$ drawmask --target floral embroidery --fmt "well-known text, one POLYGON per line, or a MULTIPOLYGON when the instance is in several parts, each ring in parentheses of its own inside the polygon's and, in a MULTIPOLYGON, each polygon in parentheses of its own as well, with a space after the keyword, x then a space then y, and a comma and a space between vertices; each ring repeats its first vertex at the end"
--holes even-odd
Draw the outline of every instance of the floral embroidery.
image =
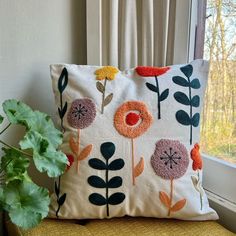
POLYGON ((101 113, 102 115, 104 112, 104 107, 109 104, 112 100, 113 96, 113 93, 111 93, 107 96, 105 95, 106 89, 106 85, 108 80, 110 81, 115 79, 115 75, 120 71, 115 67, 111 66, 104 66, 106 67, 102 67, 102 68, 95 71, 96 76, 96 80, 104 80, 104 84, 103 84, 99 81, 97 81, 96 86, 98 91, 102 93, 101 113))
POLYGON ((197 108, 200 104, 200 98, 198 95, 192 96, 192 89, 198 89, 201 87, 200 82, 197 78, 195 78, 191 80, 190 77, 191 77, 193 72, 193 68, 191 64, 185 66, 180 68, 181 72, 187 77, 187 81, 184 77, 178 76, 174 76, 172 79, 174 83, 180 86, 189 88, 188 89, 188 96, 184 93, 179 91, 174 94, 174 97, 176 101, 186 106, 189 106, 189 114, 185 111, 184 110, 180 110, 176 112, 176 118, 179 123, 186 126, 190 126, 190 145, 192 145, 192 131, 193 127, 197 127, 199 125, 200 115, 201 114, 197 113, 193 114, 193 107, 197 108))
POLYGON ((109 196, 109 189, 112 188, 112 189, 117 188, 122 186, 123 181, 121 177, 119 176, 113 176, 113 177, 109 179, 109 171, 117 171, 123 168, 125 163, 124 163, 123 159, 119 158, 114 160, 109 163, 110 158, 114 155, 115 151, 115 145, 111 142, 106 142, 101 145, 100 149, 101 153, 105 160, 105 164, 102 160, 95 158, 89 160, 89 164, 93 169, 100 170, 105 170, 105 181, 100 177, 99 176, 95 176, 93 175, 88 178, 88 183, 93 187, 106 189, 105 197, 102 195, 98 193, 92 193, 89 197, 89 201, 93 204, 99 206, 107 205, 106 206, 106 210, 108 218, 110 213, 109 210, 109 205, 117 205, 123 202, 125 198, 125 194, 118 192, 114 193, 109 196))
POLYGON ((200 177, 200 170, 202 170, 202 159, 199 151, 200 147, 199 144, 195 144, 193 149, 191 151, 191 158, 193 161, 192 165, 192 169, 195 171, 197 171, 197 177, 195 176, 191 176, 192 182, 196 191, 199 193, 200 197, 200 201, 201 211, 203 207, 203 199, 204 191, 202 187, 202 183, 200 177))
POLYGON ((160 191, 159 193, 159 197, 161 201, 168 209, 168 216, 170 216, 171 212, 175 212, 180 210, 184 207, 186 203, 186 199, 180 200, 173 205, 172 206, 173 196, 173 180, 182 177, 186 173, 189 163, 188 153, 184 145, 179 142, 180 141, 174 140, 162 139, 156 143, 156 147, 154 153, 151 158, 151 164, 156 174, 162 178, 171 181, 170 192, 170 196, 164 192, 160 191))
POLYGON ((77 134, 71 134, 69 141, 70 148, 73 154, 77 160, 77 171, 79 174, 79 162, 87 158, 90 154, 92 150, 92 144, 87 145, 86 147, 81 150, 80 149, 80 142, 81 130, 91 125, 95 119, 96 115, 96 108, 94 103, 91 99, 87 98, 82 98, 84 99, 77 99, 73 101, 67 116, 67 119, 70 126, 77 129, 77 134))
POLYGON ((146 83, 147 88, 151 91, 156 93, 157 95, 157 101, 158 115, 158 119, 161 119, 161 101, 163 101, 168 97, 169 93, 169 89, 165 89, 162 93, 160 93, 158 79, 157 77, 167 72, 170 68, 168 67, 153 67, 143 66, 139 66, 136 68, 136 72, 141 76, 146 77, 155 77, 156 86, 152 85, 154 84, 146 83))
POLYGON ((135 184, 135 178, 139 176, 143 172, 144 166, 144 160, 142 156, 139 162, 135 167, 134 159, 135 157, 134 148, 134 138, 135 138, 141 135, 148 130, 148 129, 151 125, 153 121, 152 115, 151 115, 146 106, 143 102, 135 101, 129 101, 124 103, 117 109, 117 110, 114 116, 114 125, 117 131, 122 135, 126 137, 131 139, 132 159, 132 182, 134 186, 135 184))

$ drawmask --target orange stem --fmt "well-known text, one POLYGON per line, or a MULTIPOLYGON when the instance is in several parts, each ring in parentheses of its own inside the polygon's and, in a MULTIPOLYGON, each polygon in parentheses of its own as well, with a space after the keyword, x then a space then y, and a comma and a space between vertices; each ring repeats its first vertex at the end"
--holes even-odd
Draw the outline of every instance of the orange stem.
POLYGON ((172 204, 173 194, 173 177, 171 180, 170 194, 170 204, 168 212, 168 216, 170 216, 172 204))
POLYGON ((134 154, 135 156, 134 151, 134 140, 132 137, 131 141, 132 147, 132 179, 133 185, 135 185, 135 181, 134 168, 134 154))
POLYGON ((80 147, 80 129, 78 129, 77 140, 78 149, 77 158, 77 173, 79 173, 79 161, 80 147))

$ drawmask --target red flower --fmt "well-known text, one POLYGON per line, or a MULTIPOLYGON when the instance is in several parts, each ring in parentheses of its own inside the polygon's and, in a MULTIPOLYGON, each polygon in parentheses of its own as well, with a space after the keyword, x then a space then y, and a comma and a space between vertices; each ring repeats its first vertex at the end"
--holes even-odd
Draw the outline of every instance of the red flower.
POLYGON ((132 112, 130 112, 126 117, 126 123, 131 126, 133 126, 137 124, 140 118, 140 115, 136 113, 132 112))
POLYGON ((143 66, 139 66, 137 67, 136 68, 136 72, 141 76, 148 77, 159 76, 167 72, 170 68, 171 67, 157 67, 143 66))
POLYGON ((201 170, 203 165, 201 156, 199 151, 200 147, 199 144, 196 143, 194 146, 194 147, 191 151, 191 159, 193 160, 192 169, 195 171, 199 169, 201 170))
POLYGON ((68 162, 67 166, 66 171, 68 171, 72 165, 74 161, 74 159, 73 155, 69 154, 66 154, 69 164, 68 162))

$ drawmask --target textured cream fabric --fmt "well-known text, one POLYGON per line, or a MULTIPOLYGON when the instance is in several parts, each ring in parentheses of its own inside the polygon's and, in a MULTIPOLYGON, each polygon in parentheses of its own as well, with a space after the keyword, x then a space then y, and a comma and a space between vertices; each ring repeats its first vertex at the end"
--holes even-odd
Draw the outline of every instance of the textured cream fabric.
POLYGON ((131 218, 125 217, 125 218, 106 220, 92 220, 86 221, 86 224, 80 226, 79 221, 71 221, 51 220, 47 219, 42 222, 39 226, 33 229, 25 231, 20 229, 15 226, 10 222, 7 222, 6 224, 9 236, 79 236, 148 236, 220 236, 231 236, 235 235, 221 226, 221 225, 216 222, 208 221, 210 222, 188 222, 173 220, 161 220, 149 218, 131 218))
MULTIPOLYGON (((105 112, 101 115, 101 93, 97 91, 95 71, 101 67, 59 64, 51 66, 52 82, 56 100, 56 106, 60 108, 60 95, 58 91, 58 79, 64 67, 68 70, 68 84, 63 93, 63 101, 68 103, 68 110, 75 99, 89 97, 95 102, 97 113, 95 120, 89 127, 81 130, 80 144, 82 149, 89 144, 93 144, 93 149, 88 158, 81 161, 79 165, 79 174, 76 170, 77 166, 76 161, 61 179, 61 193, 67 193, 66 200, 59 213, 60 218, 77 219, 96 218, 119 217, 123 215, 168 218, 168 210, 159 199, 160 191, 170 195, 171 180, 163 179, 155 173, 150 161, 155 149, 155 143, 161 139, 177 140, 187 148, 189 164, 183 177, 173 180, 173 194, 172 205, 178 201, 185 198, 188 203, 180 210, 172 213, 170 217, 179 219, 192 220, 212 220, 218 218, 216 212, 209 207, 207 196, 203 193, 202 201, 203 206, 201 211, 199 194, 194 187, 191 177, 197 176, 197 172, 192 170, 192 161, 189 154, 194 144, 199 142, 199 127, 193 127, 193 142, 190 146, 189 136, 190 128, 177 122, 175 113, 182 109, 189 113, 189 107, 179 103, 175 100, 174 95, 178 90, 188 94, 188 88, 179 86, 172 81, 173 76, 184 76, 180 69, 183 65, 171 66, 168 72, 158 77, 160 92, 169 89, 169 95, 167 99, 161 102, 161 119, 157 119, 157 95, 146 87, 145 82, 154 83, 155 79, 141 77, 132 69, 117 74, 115 79, 107 82, 106 95, 114 93, 113 100, 105 108, 105 112), (105 188, 94 188, 88 184, 88 178, 93 175, 105 178, 105 170, 97 170, 90 167, 89 162, 93 157, 104 161, 100 151, 100 145, 105 142, 114 142, 116 149, 113 159, 122 158, 126 164, 120 171, 109 171, 109 178, 116 176, 121 176, 123 180, 122 187, 109 189, 109 196, 114 193, 121 192, 125 194, 125 199, 120 205, 110 205, 110 215, 106 216, 106 206, 95 206, 88 200, 91 193, 99 193, 104 196, 105 188), (135 165, 139 162, 140 157, 144 157, 144 172, 136 178, 136 185, 132 186, 132 163, 131 159, 132 149, 131 139, 125 137, 119 134, 114 126, 113 118, 119 106, 125 102, 134 100, 141 101, 145 103, 153 117, 153 123, 147 131, 140 136, 134 139, 135 159, 135 165)), ((193 113, 201 111, 208 72, 208 62, 201 60, 192 61, 193 73, 190 79, 198 78, 201 84, 200 89, 192 89, 192 97, 199 94, 201 106, 193 108, 193 113)), ((68 124, 67 117, 68 111, 64 119, 65 134, 62 149, 65 153, 71 153, 68 142, 71 134, 77 131, 68 124)), ((55 217, 55 212, 57 208, 57 203, 55 195, 53 195, 50 213, 50 217, 55 217)))

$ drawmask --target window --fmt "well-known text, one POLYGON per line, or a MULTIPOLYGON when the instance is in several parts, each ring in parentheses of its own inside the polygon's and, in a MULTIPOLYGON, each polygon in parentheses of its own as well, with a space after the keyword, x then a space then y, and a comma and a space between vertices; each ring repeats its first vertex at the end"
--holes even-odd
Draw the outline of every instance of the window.
POLYGON ((205 103, 202 115, 201 138, 201 144, 202 152, 229 162, 236 166, 236 34, 236 0, 207 0, 205 30, 204 58, 210 61, 210 69, 208 85, 206 93, 205 103))

